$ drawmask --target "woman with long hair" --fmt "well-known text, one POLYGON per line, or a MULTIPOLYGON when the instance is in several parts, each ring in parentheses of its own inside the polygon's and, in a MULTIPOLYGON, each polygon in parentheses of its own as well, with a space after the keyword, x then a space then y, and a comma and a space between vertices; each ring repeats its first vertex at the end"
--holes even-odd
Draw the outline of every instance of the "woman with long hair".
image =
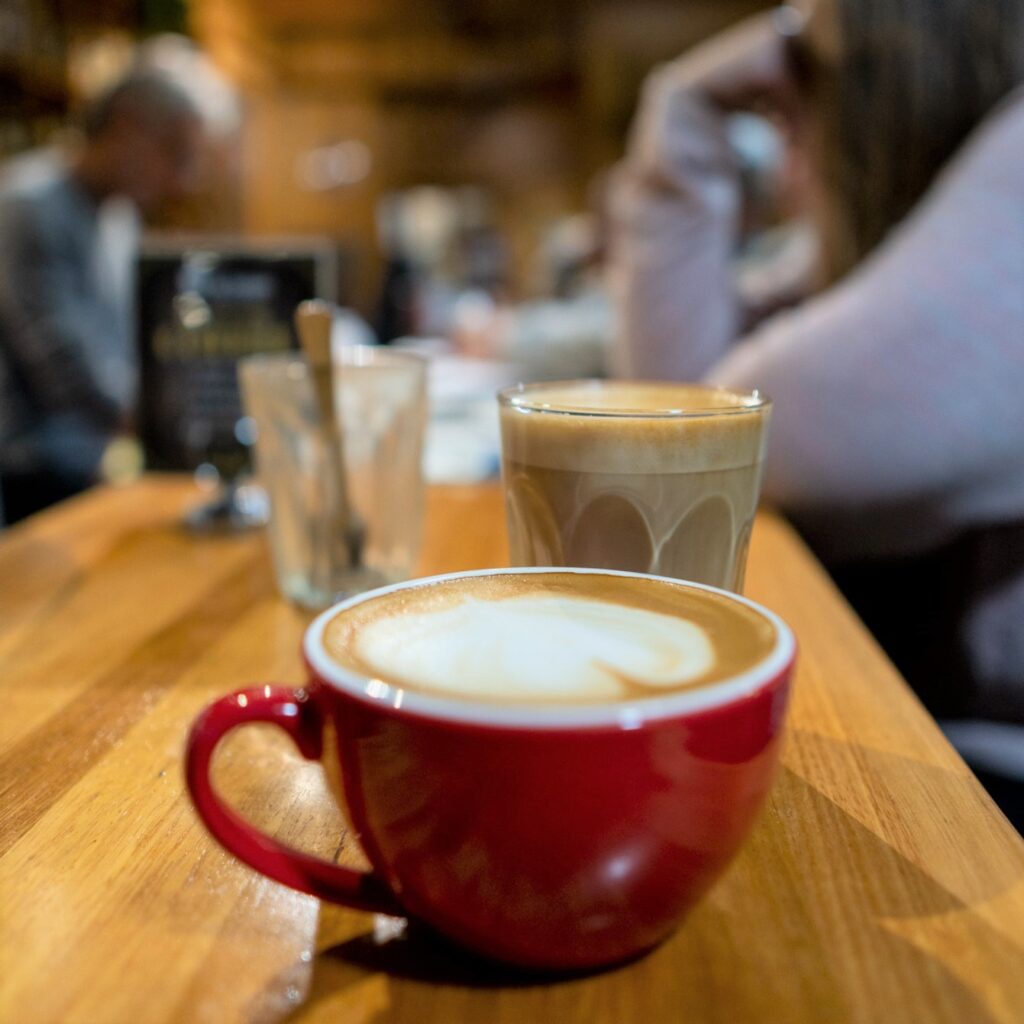
POLYGON ((936 715, 1024 720, 1024 0, 822 0, 746 22, 655 73, 648 82, 613 197, 612 279, 620 314, 619 373, 634 377, 700 378, 766 392, 775 402, 764 494, 794 519, 936 715), (742 205, 740 179, 726 124, 731 111, 771 109, 785 128, 819 242, 817 266, 804 301, 752 327, 738 296, 733 269, 742 205))

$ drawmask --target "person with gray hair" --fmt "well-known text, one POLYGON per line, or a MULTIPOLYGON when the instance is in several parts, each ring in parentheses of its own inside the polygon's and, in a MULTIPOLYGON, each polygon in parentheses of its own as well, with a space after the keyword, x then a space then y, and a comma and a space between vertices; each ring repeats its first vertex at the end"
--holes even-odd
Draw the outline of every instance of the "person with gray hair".
MULTIPOLYGON (((74 152, 32 160, 30 174, 0 168, 0 492, 4 516, 12 523, 95 482, 103 453, 112 438, 131 423, 137 374, 125 280, 117 281, 109 225, 119 217, 130 225, 194 186, 203 130, 199 113, 184 91, 162 73, 137 70, 90 104, 80 120, 81 140, 74 152)), ((138 231, 128 229, 130 247, 138 231)))

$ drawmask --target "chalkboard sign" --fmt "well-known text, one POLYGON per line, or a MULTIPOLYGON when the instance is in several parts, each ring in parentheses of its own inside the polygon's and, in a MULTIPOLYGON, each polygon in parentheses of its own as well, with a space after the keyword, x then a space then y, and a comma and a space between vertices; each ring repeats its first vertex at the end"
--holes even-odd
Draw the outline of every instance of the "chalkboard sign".
POLYGON ((191 471, 203 464, 211 464, 225 477, 232 477, 248 466, 248 459, 241 402, 236 373, 237 360, 250 354, 286 350, 297 346, 291 317, 298 303, 311 297, 333 300, 336 277, 334 250, 328 242, 302 245, 216 243, 205 241, 148 244, 140 255, 137 279, 137 303, 141 380, 139 429, 148 468, 191 471))

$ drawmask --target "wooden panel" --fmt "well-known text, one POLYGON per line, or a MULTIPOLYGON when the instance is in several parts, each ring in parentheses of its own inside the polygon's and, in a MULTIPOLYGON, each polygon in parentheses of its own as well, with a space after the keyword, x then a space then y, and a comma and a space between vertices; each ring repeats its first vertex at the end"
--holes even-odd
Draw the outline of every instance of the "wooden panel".
POLYGON ((572 0, 539 6, 523 0, 493 0, 469 5, 461 0, 386 0, 381 4, 331 3, 307 0, 193 0, 189 16, 194 33, 221 68, 244 90, 248 115, 244 129, 246 162, 242 185, 245 229, 252 232, 301 231, 335 234, 354 250, 360 262, 356 303, 367 313, 376 300, 377 252, 374 211, 382 194, 417 184, 474 184, 491 194, 513 258, 513 289, 524 282, 528 263, 555 218, 583 207, 589 177, 618 158, 640 80, 651 64, 677 52, 686 43, 750 10, 757 0, 730 0, 726 3, 648 0, 635 4, 572 0), (372 148, 373 172, 354 187, 315 194, 298 186, 293 167, 309 149, 348 137, 358 138, 372 148))
MULTIPOLYGON (((181 756, 185 730, 199 708, 222 692, 258 681, 302 679, 297 645, 308 616, 284 604, 274 592, 261 536, 193 538, 178 527, 179 515, 198 495, 182 480, 152 477, 126 489, 96 491, 0 536, 0 882, 0 1019, 21 1024, 201 1024, 346 1021, 440 1022, 786 1022, 1014 1024, 1024 1018, 1024 846, 838 596, 829 580, 782 521, 762 514, 751 545, 748 592, 778 610, 795 628, 802 648, 783 770, 760 822, 728 874, 668 942, 638 962, 589 977, 537 979, 479 963, 414 927, 325 905, 264 880, 228 857, 202 830, 184 795, 181 756)), ((282 838, 325 856, 361 861, 313 763, 304 762, 280 735, 254 726, 229 737, 217 761, 217 784, 247 816, 282 838)), ((501 493, 492 487, 430 489, 423 573, 505 563, 501 493)))
POLYGON ((571 64, 571 23, 564 17, 520 18, 517 25, 438 17, 416 17, 417 7, 379 11, 371 4, 372 16, 354 23, 326 12, 307 17, 300 6, 286 18, 271 16, 263 5, 241 0, 206 0, 191 7, 192 28, 214 59, 241 84, 256 88, 290 83, 312 89, 342 89, 360 94, 372 93, 383 85, 435 87, 439 82, 458 83, 468 90, 486 83, 563 77, 571 64))
MULTIPOLYGON (((277 31, 302 31, 311 25, 330 31, 364 32, 397 26, 420 29, 445 25, 455 29, 495 29, 547 23, 564 18, 582 7, 580 0, 549 0, 543 5, 517 0, 474 0, 473 4, 462 0, 377 0, 373 4, 355 0, 248 0, 263 22, 277 31)), ((192 6, 198 9, 215 0, 193 0, 192 6)))

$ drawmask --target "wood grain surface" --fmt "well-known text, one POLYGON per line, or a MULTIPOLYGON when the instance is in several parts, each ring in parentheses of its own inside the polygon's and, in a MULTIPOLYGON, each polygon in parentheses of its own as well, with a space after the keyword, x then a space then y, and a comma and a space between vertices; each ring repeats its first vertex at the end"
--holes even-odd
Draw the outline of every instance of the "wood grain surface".
MULTIPOLYGON (((7 1024, 173 1024, 247 1022, 588 1022, 772 1022, 1017 1024, 1024 1019, 1024 846, 839 597, 824 573, 782 521, 762 514, 754 535, 746 592, 778 611, 796 630, 802 649, 783 770, 759 824, 727 874, 668 942, 636 963, 587 977, 539 979, 476 962, 413 925, 327 906, 263 879, 226 855, 204 832, 185 797, 181 765, 185 729, 201 707, 223 692, 254 682, 302 680, 297 646, 308 617, 276 597, 261 536, 195 538, 179 528, 180 513, 198 496, 174 477, 151 477, 127 488, 95 491, 2 535, 0 548, 0 1020, 7 1024)), ((245 815, 287 841, 325 856, 361 862, 319 773, 270 727, 254 726, 231 735, 217 758, 216 781, 245 815)), ((433 489, 429 494, 423 574, 506 563, 501 496, 496 487, 433 489)))

